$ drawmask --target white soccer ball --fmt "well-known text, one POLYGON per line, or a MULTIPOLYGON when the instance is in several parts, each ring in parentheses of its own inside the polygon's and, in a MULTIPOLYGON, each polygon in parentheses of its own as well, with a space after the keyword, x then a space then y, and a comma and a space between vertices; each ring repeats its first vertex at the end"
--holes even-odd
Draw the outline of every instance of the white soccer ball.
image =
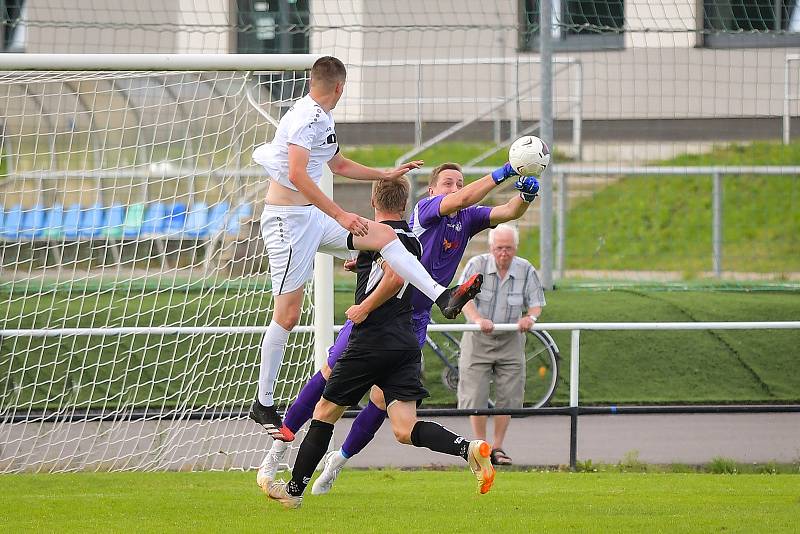
POLYGON ((509 150, 509 162, 514 169, 519 175, 526 176, 540 176, 550 162, 551 156, 550 151, 546 144, 539 138, 535 136, 523 136, 516 140, 511 146, 509 150))

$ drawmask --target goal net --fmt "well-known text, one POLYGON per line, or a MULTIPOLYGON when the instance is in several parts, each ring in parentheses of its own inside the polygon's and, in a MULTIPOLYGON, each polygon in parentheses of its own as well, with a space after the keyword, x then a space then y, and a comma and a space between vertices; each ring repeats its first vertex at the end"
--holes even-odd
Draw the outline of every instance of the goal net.
MULTIPOLYGON (((270 442, 265 432, 245 416, 256 394, 261 340, 274 304, 258 224, 268 178, 250 162, 253 147, 269 140, 282 113, 306 90, 312 56, 268 56, 244 58, 203 56, 201 63, 220 70, 192 69, 191 56, 73 57, 75 67, 50 55, 50 65, 0 72, 0 293, 3 330, 0 334, 0 471, 208 469, 257 466, 270 442), (116 70, 127 59, 135 70, 116 70), (84 67, 100 63, 104 70, 84 67)), ((314 369, 314 288, 307 289, 299 330, 290 337, 276 392, 276 403, 285 407, 314 369)))

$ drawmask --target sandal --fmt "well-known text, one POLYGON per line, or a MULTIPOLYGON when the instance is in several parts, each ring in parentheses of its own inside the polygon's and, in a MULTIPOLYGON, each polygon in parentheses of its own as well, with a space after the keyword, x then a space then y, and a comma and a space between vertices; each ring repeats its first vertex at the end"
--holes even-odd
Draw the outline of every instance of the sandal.
POLYGON ((504 450, 499 448, 494 448, 491 452, 490 458, 493 465, 503 466, 504 465, 512 465, 512 459, 508 456, 504 450))

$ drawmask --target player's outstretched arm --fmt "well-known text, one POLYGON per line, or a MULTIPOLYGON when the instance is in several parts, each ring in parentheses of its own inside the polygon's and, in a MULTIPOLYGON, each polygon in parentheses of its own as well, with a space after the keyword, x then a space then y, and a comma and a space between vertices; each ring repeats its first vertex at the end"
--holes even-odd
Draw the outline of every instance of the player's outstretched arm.
POLYGON ((521 177, 515 182, 514 187, 519 191, 519 195, 515 195, 505 204, 493 207, 490 212, 490 223, 492 226, 513 220, 519 219, 526 211, 538 194, 539 186, 538 180, 535 177, 529 176, 527 177, 521 177))
POLYGON ((356 324, 363 322, 369 314, 398 293, 405 283, 405 282, 385 261, 380 264, 383 270, 383 276, 373 291, 359 304, 350 306, 345 313, 348 319, 356 324))
POLYGON ((446 196, 442 200, 439 211, 441 216, 449 215, 467 207, 474 205, 483 200, 489 192, 508 178, 517 174, 507 162, 504 166, 497 169, 492 173, 481 178, 465 186, 460 190, 446 196))
POLYGON ((329 167, 334 174, 356 180, 380 180, 387 179, 391 180, 396 179, 404 175, 410 170, 420 168, 424 162, 419 160, 408 162, 394 169, 386 171, 368 167, 345 157, 341 153, 337 153, 328 163, 329 167))
POLYGON ((323 192, 309 176, 307 170, 310 154, 309 150, 298 145, 289 144, 288 151, 289 180, 306 199, 335 220, 343 227, 356 236, 363 237, 368 233, 367 220, 355 214, 344 210, 323 192))

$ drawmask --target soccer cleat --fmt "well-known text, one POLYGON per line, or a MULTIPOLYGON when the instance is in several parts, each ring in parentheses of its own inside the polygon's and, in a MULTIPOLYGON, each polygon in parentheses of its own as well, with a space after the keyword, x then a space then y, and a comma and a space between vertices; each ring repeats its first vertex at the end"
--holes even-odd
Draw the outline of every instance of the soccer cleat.
POLYGON ((461 311, 464 305, 475 297, 480 291, 483 280, 483 275, 479 273, 473 275, 465 282, 459 286, 447 290, 438 298, 436 302, 439 306, 445 318, 450 319, 455 319, 461 311))
POLYGON ((270 499, 275 500, 288 509, 292 509, 299 508, 302 504, 303 496, 294 496, 288 493, 287 488, 287 482, 283 481, 274 481, 269 484, 266 490, 267 495, 270 499))
POLYGON ((294 433, 284 425, 280 416, 273 405, 268 407, 261 405, 256 399, 253 404, 249 413, 250 418, 264 427, 271 437, 276 440, 290 442, 294 440, 294 433))
POLYGON ((468 450, 468 460, 470 468, 475 475, 478 481, 478 490, 480 494, 488 493, 492 486, 495 478, 495 470, 491 462, 491 446, 486 442, 482 440, 475 440, 470 442, 468 450))
POLYGON ((337 461, 341 455, 339 450, 327 452, 323 460, 323 471, 315 481, 312 487, 312 494, 317 495, 327 494, 331 489, 336 479, 344 466, 343 462, 337 461))
POLYGON ((257 483, 266 493, 269 484, 275 479, 279 466, 284 460, 288 450, 288 446, 285 442, 275 441, 272 446, 258 470, 257 475, 257 483))

